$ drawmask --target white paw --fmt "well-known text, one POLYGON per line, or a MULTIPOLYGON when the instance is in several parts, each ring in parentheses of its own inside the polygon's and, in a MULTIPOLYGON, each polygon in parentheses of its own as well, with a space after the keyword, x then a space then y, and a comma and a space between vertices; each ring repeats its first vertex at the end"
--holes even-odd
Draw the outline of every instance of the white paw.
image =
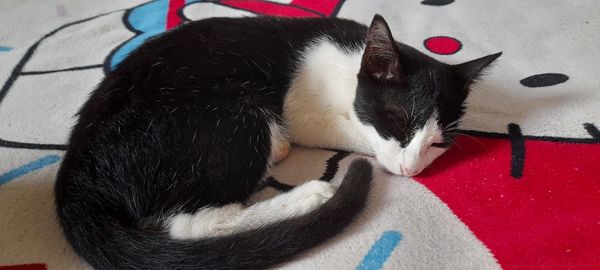
POLYGON ((334 195, 336 188, 329 183, 317 180, 311 180, 291 190, 285 197, 286 200, 284 206, 286 213, 293 215, 301 215, 309 212, 317 208, 328 200, 334 195))
POLYGON ((285 159, 289 154, 291 150, 291 146, 289 142, 290 141, 284 140, 286 141, 280 141, 274 145, 274 148, 272 152, 271 158, 274 163, 277 163, 285 159))
POLYGON ((242 211, 242 206, 239 204, 230 204, 222 207, 215 208, 211 207, 198 210, 195 214, 179 214, 173 217, 169 223, 169 230, 172 238, 181 239, 199 238, 204 237, 230 234, 236 231, 237 229, 234 225, 229 223, 242 211))

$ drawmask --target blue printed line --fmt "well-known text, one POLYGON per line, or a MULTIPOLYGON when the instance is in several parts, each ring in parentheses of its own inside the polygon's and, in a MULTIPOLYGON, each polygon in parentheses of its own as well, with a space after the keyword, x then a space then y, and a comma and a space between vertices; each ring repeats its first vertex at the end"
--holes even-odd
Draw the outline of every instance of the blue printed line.
MULTIPOLYGON (((169 0, 154 0, 131 9, 128 15, 125 19, 131 28, 135 29, 138 33, 135 37, 127 41, 120 46, 111 57, 110 62, 110 68, 113 69, 127 57, 132 52, 147 40, 166 31, 167 12, 169 7, 169 0)), ((185 0, 186 4, 203 1, 204 0, 185 0)))
POLYGON ((60 160, 60 156, 53 154, 55 155, 48 155, 16 168, 9 171, 1 175, 0 176, 0 185, 1 185, 26 174, 33 171, 40 169, 56 162, 60 160))
POLYGON ((129 16, 125 18, 130 27, 131 27, 140 33, 138 35, 122 44, 112 56, 110 60, 110 68, 113 69, 129 55, 133 51, 141 45, 144 41, 166 31, 166 16, 169 4, 169 0, 155 0, 131 9, 127 15, 129 16))
POLYGON ((13 49, 12 47, 0 46, 0 52, 5 52, 9 51, 13 49))
POLYGON ((358 266, 357 266, 356 270, 377 270, 382 268, 384 264, 390 256, 392 252, 398 244, 402 238, 401 232, 397 231, 385 231, 383 234, 374 244, 358 266))

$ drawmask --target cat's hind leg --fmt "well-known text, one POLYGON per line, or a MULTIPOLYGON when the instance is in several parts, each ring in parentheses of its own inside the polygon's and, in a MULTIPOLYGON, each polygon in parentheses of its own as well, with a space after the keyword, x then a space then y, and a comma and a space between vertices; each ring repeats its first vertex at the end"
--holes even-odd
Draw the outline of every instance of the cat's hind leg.
POLYGON ((201 209, 193 214, 179 214, 171 218, 167 223, 167 227, 172 238, 183 239, 207 237, 232 234, 232 233, 254 229, 283 220, 306 214, 317 208, 331 198, 335 192, 335 187, 326 182, 315 180, 311 180, 285 193, 283 193, 270 199, 258 202, 244 209, 241 204, 231 204, 221 207, 210 207, 201 209))

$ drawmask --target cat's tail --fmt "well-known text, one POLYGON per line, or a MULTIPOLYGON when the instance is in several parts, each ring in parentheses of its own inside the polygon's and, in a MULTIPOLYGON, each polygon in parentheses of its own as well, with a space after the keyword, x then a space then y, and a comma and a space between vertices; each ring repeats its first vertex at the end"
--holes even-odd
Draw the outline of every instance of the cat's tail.
MULTIPOLYGON (((113 217, 99 213, 90 214, 90 222, 72 221, 65 234, 78 252, 93 266, 98 269, 257 269, 270 267, 288 260, 299 253, 312 247, 339 233, 352 222, 365 205, 372 178, 372 165, 364 159, 359 159, 352 162, 346 175, 333 197, 318 208, 309 213, 252 230, 237 233, 232 235, 190 240, 171 239, 165 232, 140 231, 124 224, 113 217)), ((64 223, 70 221, 60 220, 64 223)))

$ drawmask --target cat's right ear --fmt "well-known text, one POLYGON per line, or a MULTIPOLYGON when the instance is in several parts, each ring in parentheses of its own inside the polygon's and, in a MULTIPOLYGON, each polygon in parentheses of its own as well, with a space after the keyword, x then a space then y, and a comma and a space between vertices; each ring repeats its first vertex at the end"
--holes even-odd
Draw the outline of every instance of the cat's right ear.
POLYGON ((478 79, 481 75, 483 70, 490 66, 496 59, 502 55, 502 52, 489 55, 457 65, 454 65, 453 67, 455 71, 465 82, 465 87, 467 87, 474 81, 478 79))
POLYGON ((367 33, 367 42, 362 60, 361 68, 361 72, 377 79, 386 80, 400 80, 400 65, 398 56, 399 54, 395 42, 388 25, 382 16, 378 15, 375 15, 367 33))

